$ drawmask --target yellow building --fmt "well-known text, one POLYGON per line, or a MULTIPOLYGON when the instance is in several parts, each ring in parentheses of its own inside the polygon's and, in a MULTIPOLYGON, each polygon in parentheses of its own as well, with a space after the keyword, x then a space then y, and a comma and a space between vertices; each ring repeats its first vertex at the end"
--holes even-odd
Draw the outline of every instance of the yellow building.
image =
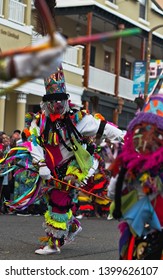
MULTIPOLYGON (((97 111, 103 114, 105 118, 116 123, 124 130, 128 123, 134 116, 136 109, 136 105, 134 101, 136 96, 132 94, 133 82, 133 65, 136 60, 146 60, 147 54, 147 50, 148 36, 151 29, 163 24, 163 7, 162 0, 100 0, 96 1, 92 0, 57 0, 57 5, 55 9, 57 28, 61 33, 68 37, 73 37, 105 32, 113 32, 119 29, 133 28, 137 27, 143 30, 141 34, 129 37, 105 40, 86 44, 82 44, 74 46, 68 46, 63 58, 63 66, 65 74, 66 84, 67 91, 70 95, 72 102, 80 106, 85 105, 92 113, 97 111)), ((34 30, 32 27, 35 10, 32 0, 17 1, 15 0, 0 0, 0 29, 7 33, 2 34, 4 42, 1 39, 1 50, 26 46, 37 40, 34 30), (10 11, 14 5, 20 6, 22 10, 17 13, 17 19, 12 20, 10 11), (20 24, 20 20, 23 16, 23 20, 20 24)), ((22 129, 24 125, 24 115, 25 111, 33 111, 38 110, 41 98, 45 93, 43 80, 38 79, 24 85, 13 92, 0 97, 0 130, 4 130, 8 133, 12 133, 14 129, 22 129)), ((152 41, 151 58, 156 59, 163 59, 163 27, 161 26, 152 33, 152 41)), ((7 86, 2 83, 2 87, 7 86)))
POLYGON ((57 16, 57 21, 60 29, 67 37, 71 37, 101 32, 114 31, 120 29, 139 27, 142 31, 140 35, 118 39, 107 40, 99 42, 95 42, 85 45, 83 49, 84 80, 83 83, 84 89, 82 97, 82 102, 93 112, 98 111, 103 114, 105 118, 118 124, 121 128, 125 129, 128 123, 134 116, 136 109, 136 105, 134 102, 136 96, 132 94, 133 86, 133 66, 135 61, 140 60, 146 60, 147 54, 147 50, 148 36, 151 29, 162 24, 162 27, 157 29, 153 32, 153 40, 151 52, 151 58, 156 59, 163 59, 163 9, 161 1, 153 0, 100 0, 96 1, 90 0, 85 0, 81 1, 75 0, 68 4, 66 0, 59 0, 57 4, 56 12, 57 16))
MULTIPOLYGON (((19 48, 31 45, 32 32, 31 19, 31 0, 22 1, 8 0, 0 0, 0 48, 2 52, 8 50, 15 48, 19 48)), ((20 91, 16 91, 9 94, 0 95, 0 130, 10 134, 14 129, 18 128, 22 129, 24 125, 24 116, 26 109, 26 95, 20 91)), ((7 85, 1 82, 1 89, 7 85)))

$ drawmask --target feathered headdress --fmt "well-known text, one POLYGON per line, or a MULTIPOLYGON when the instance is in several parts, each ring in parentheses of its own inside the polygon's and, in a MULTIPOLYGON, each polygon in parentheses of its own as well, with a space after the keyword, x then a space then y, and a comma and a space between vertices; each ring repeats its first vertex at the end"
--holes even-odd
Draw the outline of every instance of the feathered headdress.
MULTIPOLYGON (((36 9, 34 15, 35 25, 34 23, 35 29, 35 31, 42 35, 43 36, 47 34, 47 29, 45 25, 45 23, 42 18, 38 10, 37 5, 37 0, 34 0, 34 5, 36 9)), ((45 0, 46 3, 49 9, 53 19, 56 27, 57 27, 57 24, 55 16, 55 12, 56 0, 45 0)))
POLYGON ((161 131, 163 131, 163 95, 159 94, 155 95, 152 95, 149 99, 145 104, 141 112, 136 115, 133 120, 129 123, 127 131, 125 138, 123 149, 120 156, 126 164, 127 168, 131 170, 137 170, 141 171, 150 169, 155 167, 162 163, 163 159, 163 147, 159 144, 162 140, 162 135, 161 131), (148 138, 148 143, 150 143, 151 149, 150 153, 145 152, 147 148, 144 138, 147 133, 152 136, 148 138), (139 125, 143 125, 145 127, 145 131, 141 132, 139 125), (133 137, 136 139, 141 139, 135 144, 134 144, 133 137), (136 126, 139 128, 135 131, 136 126), (154 129, 151 127, 154 126, 154 129), (148 133, 151 131, 151 134, 148 133), (157 146, 156 144, 157 141, 157 146))

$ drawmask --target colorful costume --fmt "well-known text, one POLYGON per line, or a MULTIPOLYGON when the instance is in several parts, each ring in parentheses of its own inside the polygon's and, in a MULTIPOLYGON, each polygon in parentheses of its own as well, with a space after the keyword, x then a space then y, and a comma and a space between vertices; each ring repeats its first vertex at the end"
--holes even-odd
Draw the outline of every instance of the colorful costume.
MULTIPOLYGON (((74 206, 77 201, 77 196, 76 191, 80 187, 90 190, 90 185, 88 188, 88 179, 91 183, 95 179, 94 175, 98 171, 99 161, 95 154, 91 144, 87 142, 88 137, 95 137, 98 133, 101 137, 111 139, 120 139, 122 134, 121 130, 97 119, 83 111, 78 111, 71 106, 65 88, 65 82, 62 67, 60 67, 61 55, 66 48, 67 42, 60 34, 56 33, 53 35, 56 46, 49 49, 31 53, 14 55, 13 59, 2 59, 0 62, 0 72, 2 80, 9 80, 13 78, 33 77, 34 78, 41 77, 46 78, 45 82, 46 92, 41 105, 41 110, 36 119, 34 114, 23 132, 23 142, 16 147, 10 150, 8 154, 0 162, 8 167, 7 172, 13 171, 18 181, 18 175, 27 174, 28 178, 21 177, 21 182, 28 185, 24 194, 12 201, 6 202, 10 209, 24 210, 25 209, 43 196, 47 197, 48 209, 45 215, 45 220, 44 226, 47 237, 43 239, 46 246, 37 250, 36 254, 49 254, 59 252, 61 246, 73 240, 76 235, 82 230, 79 221, 73 216, 74 206), (54 75, 52 70, 56 72, 54 75)), ((50 40, 48 34, 43 40, 45 43, 50 40)), ((52 0, 47 2, 52 5, 52 0)), ((103 184, 105 184, 105 178, 103 184)))
POLYGON ((122 134, 120 130, 108 124, 95 119, 92 115, 86 114, 86 112, 73 110, 66 93, 63 72, 61 67, 57 73, 50 76, 45 82, 46 90, 46 94, 43 98, 42 109, 42 113, 40 117, 40 145, 37 144, 31 153, 40 165, 40 176, 45 179, 50 179, 51 175, 59 180, 50 180, 49 203, 48 210, 45 214, 45 221, 44 225, 47 236, 50 249, 46 247, 35 251, 39 254, 46 253, 50 250, 51 252, 58 251, 62 245, 73 240, 77 233, 81 231, 81 227, 79 222, 73 215, 72 210, 77 197, 76 192, 76 188, 81 187, 89 192, 88 182, 93 179, 99 167, 99 161, 90 143, 86 139, 95 135, 100 132, 102 136, 112 139, 119 139, 122 134), (75 184, 75 188, 69 186, 67 183, 75 184), (39 150, 42 146, 42 151, 39 150))
MULTIPOLYGON (((23 209, 28 205, 46 193, 48 204, 48 209, 45 214, 45 219, 44 226, 47 237, 42 239, 45 243, 43 248, 36 250, 36 254, 49 254, 59 252, 61 246, 72 241, 81 230, 81 226, 78 220, 74 217, 73 212, 74 206, 77 200, 79 186, 88 193, 94 186, 93 182, 98 183, 103 188, 107 180, 103 174, 100 178, 96 175, 100 169, 99 158, 95 152, 94 147, 87 139, 100 134, 101 138, 107 138, 111 140, 121 138, 122 134, 121 130, 111 125, 96 119, 91 115, 83 111, 74 110, 68 99, 65 87, 64 77, 62 67, 60 67, 57 72, 45 80, 46 93, 43 97, 43 101, 41 105, 41 112, 37 115, 25 115, 30 119, 23 132, 23 141, 20 147, 16 147, 17 151, 15 158, 19 159, 18 164, 35 173, 39 172, 39 176, 31 177, 30 182, 35 177, 35 188, 27 190, 25 195, 16 201, 7 203, 12 208, 23 209), (49 181, 48 185, 44 186, 47 179, 49 181), (40 176, 44 180, 40 182, 40 176)), ((9 163, 13 158, 13 150, 4 161, 9 163)))
MULTIPOLYGON (((12 209, 22 210, 32 204, 43 196, 47 197, 48 209, 45 214, 45 221, 44 226, 47 237, 42 239, 45 243, 45 246, 35 251, 38 254, 49 254, 59 252, 62 245, 72 241, 81 230, 80 222, 73 216, 74 206, 77 201, 78 191, 80 187, 84 190, 90 192, 90 187, 93 188, 92 181, 100 180, 103 188, 107 180, 103 174, 102 180, 95 177, 99 167, 99 159, 94 152, 91 143, 88 142, 88 138, 96 136, 98 133, 102 138, 115 139, 120 139, 122 134, 121 130, 97 119, 83 111, 78 111, 71 106, 66 92, 63 72, 60 63, 62 54, 66 48, 67 42, 60 34, 55 33, 52 38, 55 42, 55 47, 32 53, 14 55, 13 59, 2 59, 0 62, 0 72, 2 80, 9 80, 13 78, 33 77, 34 78, 41 77, 46 78, 45 82, 46 92, 41 105, 41 111, 37 116, 27 115, 32 118, 27 125, 23 132, 23 142, 17 147, 11 149, 4 159, 0 161, 1 164, 6 164, 8 168, 7 172, 14 171, 14 175, 19 182, 19 177, 21 173, 29 178, 21 177, 21 183, 26 184, 25 193, 13 200, 6 203, 12 209)), ((51 12, 56 4, 55 1, 47 1, 51 12)), ((49 43, 49 36, 47 35, 42 42, 49 43)))
POLYGON ((161 259, 163 247, 163 233, 162 229, 163 225, 163 213, 162 209, 163 197, 163 124, 163 95, 152 95, 145 104, 142 111, 130 122, 127 133, 124 140, 124 145, 119 156, 120 167, 116 185, 115 200, 112 205, 113 215, 116 219, 120 219, 119 227, 121 234, 119 245, 120 259, 161 259))
POLYGON ((57 72, 45 80, 46 93, 43 97, 43 101, 41 104, 41 111, 37 114, 26 114, 26 126, 22 134, 23 140, 19 147, 11 149, 5 159, 1 160, 1 163, 8 164, 10 171, 15 169, 15 176, 19 176, 27 186, 25 193, 15 200, 7 203, 10 208, 21 210, 32 204, 43 196, 46 196, 48 208, 45 214, 45 221, 43 225, 47 236, 41 239, 45 246, 35 251, 38 254, 48 254, 60 252, 60 247, 74 240, 76 236, 82 229, 80 224, 73 214, 75 204, 76 206, 78 195, 78 190, 89 192, 93 195, 97 194, 99 189, 104 189, 107 182, 105 174, 101 173, 100 157, 95 153, 94 146, 88 139, 94 137, 98 134, 102 138, 113 140, 115 139, 120 140, 122 136, 122 131, 106 122, 95 119, 92 115, 88 114, 83 110, 78 110, 74 109, 68 98, 65 87, 65 82, 62 67, 60 66, 57 72), (28 178, 21 177, 21 173, 28 174, 28 178), (15 165, 12 164, 15 160, 15 165))

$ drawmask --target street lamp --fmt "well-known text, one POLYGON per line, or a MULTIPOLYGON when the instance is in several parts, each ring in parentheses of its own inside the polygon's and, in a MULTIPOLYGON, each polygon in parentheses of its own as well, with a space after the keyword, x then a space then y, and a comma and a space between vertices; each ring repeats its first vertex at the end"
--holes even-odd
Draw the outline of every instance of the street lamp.
POLYGON ((145 81, 144 97, 145 101, 148 95, 149 80, 150 70, 150 65, 151 55, 152 39, 152 34, 155 30, 160 28, 163 27, 163 23, 162 25, 158 25, 154 27, 149 31, 148 38, 147 50, 146 65, 145 81))

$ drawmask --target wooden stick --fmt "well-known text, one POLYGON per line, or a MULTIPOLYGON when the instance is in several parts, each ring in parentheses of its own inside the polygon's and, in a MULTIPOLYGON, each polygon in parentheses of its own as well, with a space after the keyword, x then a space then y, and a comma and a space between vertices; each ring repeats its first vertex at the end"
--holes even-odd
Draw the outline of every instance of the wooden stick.
POLYGON ((112 201, 108 198, 102 197, 96 194, 92 193, 90 193, 90 192, 83 189, 79 187, 73 185, 69 183, 67 183, 63 181, 53 177, 52 180, 54 180, 63 184, 67 185, 69 187, 74 188, 81 191, 81 192, 86 193, 89 195, 91 195, 103 200, 105 200, 105 199, 109 201, 112 201))
POLYGON ((69 46, 70 45, 84 44, 96 41, 105 41, 109 39, 114 39, 120 37, 126 37, 136 35, 141 33, 141 29, 137 28, 131 28, 133 29, 128 29, 117 31, 107 32, 95 34, 90 35, 86 36, 82 36, 74 38, 69 38, 67 41, 69 46))
MULTIPOLYGON (((114 39, 114 38, 131 36, 136 35, 141 33, 141 30, 138 28, 132 28, 134 29, 129 29, 111 32, 107 32, 89 35, 87 36, 83 36, 72 38, 68 38, 67 43, 69 45, 73 45, 84 44, 96 41, 101 41, 109 39, 114 39)), ((24 54, 32 52, 36 52, 52 47, 52 45, 50 41, 41 45, 28 47, 15 50, 11 50, 4 52, 3 51, 0 55, 0 58, 3 58, 8 56, 12 56, 18 54, 24 54)), ((55 45, 55 41, 53 45, 54 47, 55 45)))

